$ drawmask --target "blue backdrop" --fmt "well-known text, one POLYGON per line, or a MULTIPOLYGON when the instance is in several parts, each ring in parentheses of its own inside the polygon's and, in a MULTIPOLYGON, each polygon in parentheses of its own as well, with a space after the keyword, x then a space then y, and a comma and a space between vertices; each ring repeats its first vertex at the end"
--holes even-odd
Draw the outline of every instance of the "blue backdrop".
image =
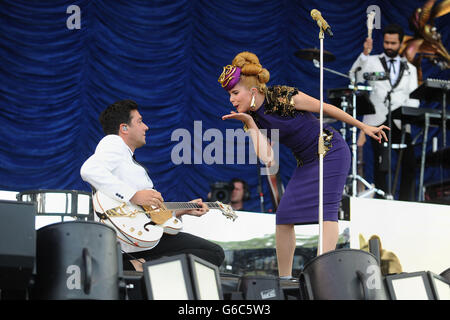
MULTIPOLYGON (((174 164, 170 155, 178 141, 171 141, 172 132, 180 127, 194 133, 194 121, 201 121, 202 132, 215 127, 225 135, 225 130, 243 128, 239 121, 221 121, 221 116, 231 110, 228 96, 217 81, 224 65, 231 63, 232 58, 241 51, 252 51, 260 57, 261 62, 271 73, 270 85, 279 83, 294 86, 319 99, 319 71, 312 62, 296 58, 294 54, 298 49, 319 47, 318 28, 309 15, 312 8, 318 8, 332 27, 335 37, 325 39, 325 48, 338 58, 324 66, 346 74, 361 51, 366 34, 366 10, 369 5, 378 5, 381 10, 381 27, 393 22, 399 23, 412 36, 407 22, 414 9, 423 5, 424 1, 362 1, 274 0, 258 1, 254 0, 118 1, 39 1, 5 0, 0 3, 0 163, 0 189, 18 191, 33 189, 70 189, 89 190, 88 185, 81 180, 79 173, 81 165, 94 151, 96 145, 103 135, 98 122, 99 113, 112 102, 123 99, 134 99, 140 106, 141 113, 150 128, 146 147, 137 150, 136 155, 148 168, 157 188, 168 201, 185 201, 198 197, 205 197, 213 181, 227 181, 236 176, 247 180, 251 189, 252 200, 247 203, 246 209, 259 211, 257 164, 245 164, 174 164), (73 12, 65 10, 71 5, 77 5, 81 10, 80 29, 69 29, 67 23, 73 12)), ((295 160, 289 150, 282 147, 280 151, 280 170, 285 185, 295 167, 295 160)), ((449 74, 424 61, 423 66, 424 78, 449 79, 449 74)), ((348 86, 347 79, 325 72, 324 89, 348 86)), ((436 25, 443 38, 444 45, 448 48, 450 15, 436 19, 436 25)), ((425 183, 449 178, 449 172, 438 167, 427 169, 425 183)), ((366 179, 372 181, 371 149, 368 143, 365 149, 366 179)), ((382 30, 374 30, 374 54, 382 51, 382 30)), ((263 178, 266 212, 272 207, 266 182, 263 178)), ((201 150, 192 146, 192 158, 211 143, 204 138, 201 150)), ((434 127, 428 137, 440 136, 440 130, 434 127)), ((441 108, 439 104, 422 103, 421 107, 441 108)), ((420 156, 420 146, 415 153, 420 156)))

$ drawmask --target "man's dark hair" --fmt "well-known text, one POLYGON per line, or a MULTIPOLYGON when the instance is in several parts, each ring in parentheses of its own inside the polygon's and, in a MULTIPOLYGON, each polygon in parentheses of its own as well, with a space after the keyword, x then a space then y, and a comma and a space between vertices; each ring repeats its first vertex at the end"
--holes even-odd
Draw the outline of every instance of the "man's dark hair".
POLYGON ((390 24, 383 29, 383 38, 385 34, 398 34, 400 43, 402 43, 404 35, 404 33, 403 29, 400 25, 396 24, 390 24))
POLYGON ((138 106, 136 102, 132 100, 122 100, 114 103, 108 106, 100 115, 99 120, 102 126, 105 135, 114 134, 118 134, 120 128, 120 124, 125 123, 130 125, 131 118, 130 114, 132 110, 137 110, 138 106))

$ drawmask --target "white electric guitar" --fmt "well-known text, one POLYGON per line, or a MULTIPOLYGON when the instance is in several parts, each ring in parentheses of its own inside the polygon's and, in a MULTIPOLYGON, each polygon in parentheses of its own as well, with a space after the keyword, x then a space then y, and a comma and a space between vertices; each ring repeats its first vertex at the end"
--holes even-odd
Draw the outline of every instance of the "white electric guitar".
MULTIPOLYGON (((375 11, 371 11, 371 12, 367 14, 367 20, 368 38, 371 39, 372 39, 372 32, 374 28, 374 20, 376 15, 375 11)), ((371 51, 370 49, 369 53, 369 55, 371 51)))
MULTIPOLYGON (((162 208, 154 208, 146 206, 139 206, 129 202, 121 202, 111 198, 98 190, 93 196, 93 204, 94 210, 100 217, 100 221, 110 226, 115 230, 120 241, 130 245, 142 248, 150 249, 156 246, 164 233, 175 235, 182 229, 182 222, 172 215, 172 211, 195 209, 202 208, 199 204, 191 202, 164 202, 162 208)), ((231 206, 222 204, 222 202, 203 202, 211 209, 217 209, 221 211, 223 215, 230 219, 235 220, 237 216, 231 206)))

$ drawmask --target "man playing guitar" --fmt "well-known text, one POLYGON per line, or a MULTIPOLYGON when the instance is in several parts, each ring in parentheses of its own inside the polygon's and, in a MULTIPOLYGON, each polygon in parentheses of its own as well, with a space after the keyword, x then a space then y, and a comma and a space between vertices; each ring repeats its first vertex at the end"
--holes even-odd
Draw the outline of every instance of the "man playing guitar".
MULTIPOLYGON (((148 127, 144 122, 138 110, 138 106, 133 100, 123 100, 114 103, 107 107, 101 114, 99 119, 103 129, 105 136, 98 144, 94 154, 85 161, 80 170, 81 177, 93 187, 96 191, 106 195, 115 201, 154 208, 160 208, 164 206, 164 200, 161 194, 153 188, 153 183, 145 168, 135 160, 134 153, 136 149, 146 144, 146 134, 148 127)), ((139 245, 124 234, 118 231, 118 235, 124 255, 124 269, 135 269, 141 271, 143 262, 164 256, 186 253, 193 254, 218 266, 222 264, 224 257, 223 249, 218 245, 188 233, 180 232, 173 234, 164 233, 155 243, 150 250, 139 245)), ((199 198, 191 202, 198 204, 198 209, 177 211, 173 218, 176 223, 181 216, 185 214, 200 216, 207 212, 208 208, 199 198)), ((103 222, 109 219, 105 216, 95 218, 103 222)), ((96 212, 101 211, 99 208, 95 208, 96 212)))

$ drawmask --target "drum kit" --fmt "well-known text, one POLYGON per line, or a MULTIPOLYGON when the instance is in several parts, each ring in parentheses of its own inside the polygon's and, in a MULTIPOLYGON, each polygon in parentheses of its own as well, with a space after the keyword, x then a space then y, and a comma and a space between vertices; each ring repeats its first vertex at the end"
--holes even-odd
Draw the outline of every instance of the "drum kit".
MULTIPOLYGON (((345 112, 351 114, 354 118, 368 114, 374 114, 375 110, 373 105, 369 98, 369 92, 373 89, 369 86, 356 85, 355 77, 334 70, 329 68, 323 67, 324 70, 348 79, 350 83, 347 87, 335 88, 327 90, 328 102, 331 104, 341 108, 345 112)), ((376 188, 368 182, 357 172, 358 168, 358 164, 362 164, 362 159, 358 163, 357 134, 357 127, 348 128, 344 121, 340 132, 344 139, 351 138, 352 163, 351 170, 349 177, 349 183, 347 184, 344 192, 348 195, 356 197, 368 197, 376 193, 383 197, 387 196, 384 191, 376 188), (358 191, 358 181, 368 189, 358 191), (352 131, 350 137, 347 136, 348 130, 352 131)), ((319 63, 320 51, 315 48, 308 48, 296 51, 295 56, 301 59, 312 61, 315 67, 319 68, 319 63)), ((336 58, 331 52, 323 50, 323 62, 333 62, 336 58)), ((323 122, 335 122, 336 120, 329 118, 325 118, 323 122)))

